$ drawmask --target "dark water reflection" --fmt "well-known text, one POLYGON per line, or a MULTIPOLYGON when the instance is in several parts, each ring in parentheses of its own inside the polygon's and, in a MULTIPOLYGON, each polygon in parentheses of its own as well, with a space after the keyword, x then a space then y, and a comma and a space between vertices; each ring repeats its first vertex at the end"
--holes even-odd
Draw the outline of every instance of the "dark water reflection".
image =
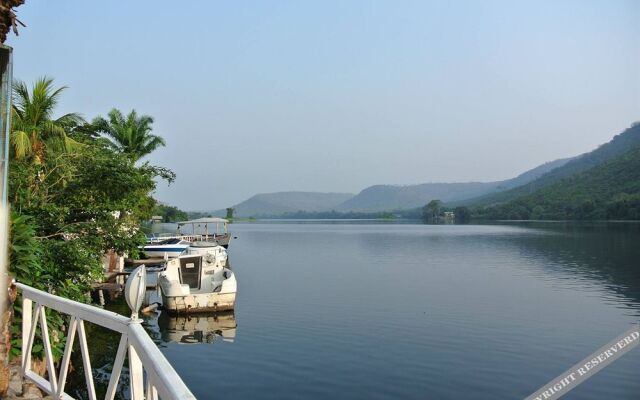
POLYGON ((174 315, 170 315, 165 312, 160 312, 158 316, 146 319, 146 327, 152 338, 161 346, 170 343, 176 343, 185 345, 202 344, 212 344, 221 341, 233 343, 236 335, 237 325, 234 312, 226 312, 214 314, 174 315))
MULTIPOLYGON (((233 316, 172 319, 164 315, 148 321, 150 332, 197 398, 262 399, 326 398, 493 399, 523 398, 640 320, 640 224, 568 224, 554 223, 459 226, 436 226, 404 224, 314 223, 232 224, 233 233, 240 237, 230 245, 230 258, 239 282, 238 306, 233 316)), ((640 352, 635 350, 567 395, 566 399, 637 398, 640 394, 640 352)))

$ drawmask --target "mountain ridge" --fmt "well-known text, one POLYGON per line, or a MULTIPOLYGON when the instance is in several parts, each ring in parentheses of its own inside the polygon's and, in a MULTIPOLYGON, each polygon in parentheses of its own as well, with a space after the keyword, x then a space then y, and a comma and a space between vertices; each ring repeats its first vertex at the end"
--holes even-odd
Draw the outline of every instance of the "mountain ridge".
MULTIPOLYGON (((411 185, 373 185, 366 188, 356 195, 350 193, 328 192, 289 191, 257 194, 244 201, 233 206, 235 217, 274 217, 289 213, 304 212, 324 212, 328 211, 347 212, 375 212, 392 211, 420 207, 436 197, 444 201, 468 198, 493 191, 506 189, 523 182, 527 182, 564 163, 570 159, 561 159, 542 164, 523 173, 514 178, 501 181, 490 182, 427 183, 411 185), (367 196, 373 192, 373 197, 378 197, 377 203, 367 196), (385 194, 380 196, 381 190, 385 194)), ((216 210, 213 215, 222 216, 226 215, 226 210, 216 210)))
POLYGON ((532 193, 524 195, 506 203, 476 208, 474 212, 476 218, 493 219, 518 219, 573 220, 616 219, 635 220, 640 219, 640 145, 623 154, 599 163, 593 167, 564 178, 550 185, 543 187, 532 193))
POLYGON ((565 164, 573 158, 564 158, 545 163, 524 172, 513 178, 500 181, 484 182, 423 183, 414 185, 374 185, 366 188, 352 198, 347 200, 338 207, 335 211, 375 212, 401 210, 409 209, 423 206, 431 200, 438 199, 446 203, 449 202, 460 201, 497 191, 506 190, 534 180, 548 172, 565 164))
POLYGON ((636 122, 620 133, 616 135, 609 141, 599 146, 595 149, 577 156, 571 159, 564 165, 548 172, 536 179, 517 187, 496 193, 469 199, 460 203, 461 205, 474 206, 483 206, 504 203, 525 195, 530 194, 544 187, 554 184, 562 179, 589 169, 602 163, 617 157, 636 147, 640 147, 640 123, 636 122))

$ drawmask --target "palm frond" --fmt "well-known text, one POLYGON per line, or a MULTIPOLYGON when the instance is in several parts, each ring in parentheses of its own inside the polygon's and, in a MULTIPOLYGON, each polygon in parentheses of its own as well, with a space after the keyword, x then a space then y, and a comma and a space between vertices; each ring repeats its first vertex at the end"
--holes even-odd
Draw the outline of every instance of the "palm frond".
POLYGON ((55 122, 63 126, 68 127, 73 127, 86 123, 86 122, 82 116, 78 113, 68 113, 56 119, 55 122))
POLYGON ((32 147, 31 142, 27 133, 23 131, 14 131, 11 135, 11 143, 14 150, 15 158, 20 159, 24 157, 32 152, 32 147))
POLYGON ((53 136, 45 139, 45 148, 49 155, 55 155, 65 153, 67 152, 66 139, 65 137, 53 136))
POLYGON ((75 152, 79 151, 84 148, 88 146, 87 145, 77 141, 73 139, 66 135, 65 135, 64 139, 65 141, 65 145, 66 151, 71 152, 75 152))
POLYGON ((27 86, 24 82, 20 81, 15 81, 13 84, 13 94, 14 100, 13 98, 14 107, 18 107, 20 109, 24 109, 24 105, 31 103, 29 90, 27 86))
POLYGON ((113 146, 117 148, 123 153, 128 154, 136 160, 158 148, 165 145, 164 141, 161 137, 151 134, 153 121, 153 118, 147 115, 139 115, 134 109, 125 116, 118 109, 112 109, 108 114, 108 120, 100 117, 94 119, 92 122, 94 129, 112 142, 113 146))

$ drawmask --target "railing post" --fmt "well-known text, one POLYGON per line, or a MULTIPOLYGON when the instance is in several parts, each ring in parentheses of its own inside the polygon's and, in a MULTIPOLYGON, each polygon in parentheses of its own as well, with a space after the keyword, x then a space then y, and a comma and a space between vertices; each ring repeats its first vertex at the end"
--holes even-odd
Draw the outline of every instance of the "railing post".
MULTIPOLYGON (((138 317, 138 312, 144 299, 144 295, 146 288, 146 267, 143 265, 134 270, 130 275, 125 288, 125 298, 132 312, 129 324, 129 332, 136 325, 140 325, 142 321, 138 317)), ((144 383, 144 372, 142 362, 134 346, 130 342, 129 347, 129 364, 131 400, 145 400, 144 383)))
POLYGON ((22 352, 21 350, 22 365, 24 369, 27 366, 28 354, 29 349, 27 348, 30 334, 32 327, 33 322, 32 318, 33 308, 33 301, 26 298, 23 294, 22 313, 22 340, 21 344, 22 352))
POLYGON ((134 347, 130 343, 129 348, 129 370, 130 378, 131 400, 144 400, 145 398, 143 378, 143 368, 142 363, 134 347))

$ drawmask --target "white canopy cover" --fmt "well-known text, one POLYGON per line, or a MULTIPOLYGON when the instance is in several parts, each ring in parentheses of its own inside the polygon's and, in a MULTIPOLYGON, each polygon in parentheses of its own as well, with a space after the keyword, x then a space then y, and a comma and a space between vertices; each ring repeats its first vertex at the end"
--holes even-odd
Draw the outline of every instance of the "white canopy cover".
POLYGON ((185 221, 181 221, 177 223, 178 225, 197 224, 201 224, 222 223, 226 223, 229 221, 227 220, 222 218, 210 217, 203 217, 205 218, 200 218, 192 220, 185 221))

